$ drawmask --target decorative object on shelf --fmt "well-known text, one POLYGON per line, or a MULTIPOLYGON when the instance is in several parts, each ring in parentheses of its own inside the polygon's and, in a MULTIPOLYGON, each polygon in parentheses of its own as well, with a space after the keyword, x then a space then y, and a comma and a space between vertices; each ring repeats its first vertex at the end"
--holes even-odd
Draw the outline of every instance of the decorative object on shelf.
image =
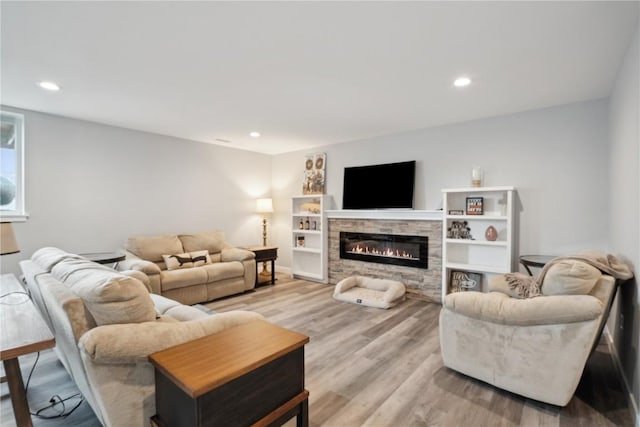
POLYGON ((466 197, 466 215, 483 215, 483 197, 476 196, 472 197, 466 197))
POLYGON ((481 288, 482 274, 465 271, 455 270, 451 270, 450 275, 450 292, 471 291, 480 291, 481 288))
POLYGON ((485 231, 485 237, 487 241, 496 241, 498 237, 498 233, 497 229, 494 226, 490 225, 485 231))
POLYGON ((458 239, 473 239, 473 238, 470 232, 470 228, 467 221, 452 221, 451 226, 447 230, 447 238, 458 239))
POLYGON ((473 166, 471 174, 471 179, 472 187, 481 187, 482 185, 482 179, 483 173, 482 169, 478 166, 473 166))
MULTIPOLYGON (((256 206, 256 211, 263 214, 263 246, 267 246, 267 224, 266 213, 273 213, 273 204, 271 198, 261 198, 257 199, 256 206)), ((267 263, 263 261, 262 272, 259 274, 267 275, 271 274, 267 270, 267 263)))
POLYGON ((9 222, 2 222, 0 225, 0 255, 14 254, 20 252, 11 223, 9 222))
POLYGON ((304 203, 300 206, 300 211, 305 213, 318 214, 319 214, 321 209, 321 205, 319 200, 316 199, 310 202, 304 203))
POLYGON ((297 239, 297 247, 304 247, 305 245, 305 237, 303 236, 298 236, 297 239))
POLYGON ((307 217, 304 224, 304 228, 305 230, 309 230, 310 228, 310 222, 308 217, 307 217))
POLYGON ((455 209, 451 209, 453 210, 448 210, 448 214, 451 215, 464 215, 465 211, 463 210, 455 209))
POLYGON ((314 220, 312 223, 312 230, 317 230, 317 221, 314 220))
POLYGON ((326 157, 326 153, 318 153, 305 156, 305 166, 303 182, 303 195, 324 194, 325 188, 325 177, 326 157))

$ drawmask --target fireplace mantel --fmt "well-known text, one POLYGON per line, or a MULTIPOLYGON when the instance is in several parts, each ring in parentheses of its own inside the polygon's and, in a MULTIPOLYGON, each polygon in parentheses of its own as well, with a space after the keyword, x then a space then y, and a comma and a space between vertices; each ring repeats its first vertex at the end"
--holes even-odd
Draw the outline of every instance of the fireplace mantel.
POLYGON ((328 218, 341 219, 367 219, 390 220, 425 220, 442 221, 442 210, 327 210, 326 213, 328 218))

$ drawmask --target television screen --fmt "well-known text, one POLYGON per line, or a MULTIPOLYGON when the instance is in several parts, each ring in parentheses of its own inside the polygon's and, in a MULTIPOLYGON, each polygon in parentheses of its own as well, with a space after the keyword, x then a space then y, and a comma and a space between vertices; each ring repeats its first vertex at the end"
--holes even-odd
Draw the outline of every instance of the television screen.
POLYGON ((415 161, 352 167, 346 167, 344 172, 342 209, 413 209, 413 203, 415 172, 415 161))

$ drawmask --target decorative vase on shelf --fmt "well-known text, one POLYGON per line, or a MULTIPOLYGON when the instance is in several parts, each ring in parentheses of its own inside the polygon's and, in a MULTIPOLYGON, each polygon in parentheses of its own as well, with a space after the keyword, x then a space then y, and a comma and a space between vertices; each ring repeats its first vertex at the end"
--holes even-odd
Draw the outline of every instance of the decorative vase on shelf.
POLYGON ((495 227, 491 226, 489 226, 485 231, 485 237, 487 241, 496 241, 498 237, 498 233, 495 227))
POLYGON ((483 172, 481 168, 478 166, 473 166, 471 175, 472 187, 481 187, 482 185, 483 172))

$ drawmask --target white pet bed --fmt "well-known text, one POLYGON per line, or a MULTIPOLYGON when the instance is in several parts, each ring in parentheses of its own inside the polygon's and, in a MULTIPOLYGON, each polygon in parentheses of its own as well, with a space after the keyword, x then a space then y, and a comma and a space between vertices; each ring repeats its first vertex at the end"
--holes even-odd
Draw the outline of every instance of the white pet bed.
POLYGON ((336 284, 333 296, 336 300, 373 307, 387 309, 395 305, 404 295, 406 290, 404 284, 394 280, 371 278, 359 276, 352 276, 342 280, 336 284))

